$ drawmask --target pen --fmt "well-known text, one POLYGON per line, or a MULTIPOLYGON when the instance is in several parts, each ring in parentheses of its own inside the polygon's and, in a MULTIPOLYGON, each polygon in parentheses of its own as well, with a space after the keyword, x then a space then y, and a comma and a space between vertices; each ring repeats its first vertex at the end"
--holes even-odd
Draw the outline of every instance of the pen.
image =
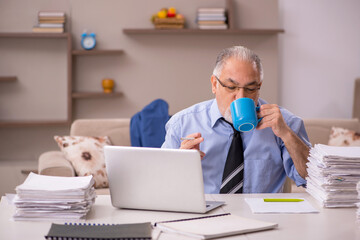
POLYGON ((181 137, 180 139, 181 141, 188 140, 193 140, 196 138, 192 137, 181 137))
POLYGON ((292 199, 284 198, 286 199, 270 198, 266 198, 262 200, 264 200, 264 202, 301 202, 305 200, 303 199, 292 199))

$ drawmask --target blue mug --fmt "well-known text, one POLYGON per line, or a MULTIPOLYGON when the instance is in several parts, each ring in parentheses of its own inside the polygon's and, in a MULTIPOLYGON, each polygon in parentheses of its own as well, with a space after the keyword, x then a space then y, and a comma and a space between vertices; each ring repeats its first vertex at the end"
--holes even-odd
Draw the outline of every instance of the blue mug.
POLYGON ((261 120, 262 118, 258 119, 257 117, 257 113, 255 112, 259 111, 259 107, 256 107, 254 102, 252 99, 248 98, 240 98, 235 100, 231 103, 230 108, 233 124, 234 127, 237 131, 246 132, 253 130, 261 120))

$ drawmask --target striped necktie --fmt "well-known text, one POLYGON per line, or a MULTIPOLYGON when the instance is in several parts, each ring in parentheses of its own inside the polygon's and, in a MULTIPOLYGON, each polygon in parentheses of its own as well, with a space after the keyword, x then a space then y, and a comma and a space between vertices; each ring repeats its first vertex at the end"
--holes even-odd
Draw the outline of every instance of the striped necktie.
POLYGON ((222 184, 220 189, 220 193, 227 193, 231 194, 236 193, 243 193, 243 185, 244 165, 243 146, 241 137, 240 132, 234 129, 232 124, 223 119, 224 121, 232 126, 234 133, 231 145, 230 146, 226 161, 222 179, 222 184))

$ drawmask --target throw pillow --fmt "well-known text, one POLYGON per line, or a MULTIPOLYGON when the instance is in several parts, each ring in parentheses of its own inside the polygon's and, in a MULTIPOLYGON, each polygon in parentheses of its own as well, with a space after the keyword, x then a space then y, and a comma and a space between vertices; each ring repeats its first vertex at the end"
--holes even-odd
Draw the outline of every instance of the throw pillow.
POLYGON ((93 175, 95 182, 95 188, 101 188, 108 187, 108 182, 103 151, 103 146, 112 144, 107 136, 103 137, 96 137, 74 136, 54 136, 55 141, 57 142, 61 150, 64 154, 67 159, 71 162, 78 176, 84 176, 93 175))
POLYGON ((350 130, 342 128, 334 127, 332 127, 329 140, 328 145, 333 146, 360 146, 360 133, 350 130))

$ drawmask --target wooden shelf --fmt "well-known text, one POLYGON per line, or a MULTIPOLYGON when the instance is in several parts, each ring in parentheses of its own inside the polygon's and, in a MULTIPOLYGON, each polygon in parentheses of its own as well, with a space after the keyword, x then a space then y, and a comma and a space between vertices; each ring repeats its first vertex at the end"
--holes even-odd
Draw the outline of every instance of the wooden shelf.
MULTIPOLYGON (((67 90, 67 120, 36 120, 32 121, 24 120, 0 120, 0 127, 21 127, 44 126, 49 126, 70 125, 72 120, 72 100, 71 96, 72 86, 71 87, 72 79, 72 58, 71 54, 72 44, 71 33, 45 33, 23 32, 0 32, 0 38, 8 38, 41 39, 61 39, 66 40, 67 50, 66 49, 67 61, 67 81, 68 85, 67 90)), ((13 76, 4 76, 0 78, 0 82, 13 82, 17 80, 17 77, 13 76)))
POLYGON ((74 50, 72 51, 72 55, 78 56, 85 55, 114 55, 123 54, 124 52, 125 51, 118 49, 120 50, 97 50, 93 49, 95 50, 74 50))
POLYGON ((73 92, 72 94, 72 98, 108 98, 119 97, 123 95, 123 93, 119 92, 108 93, 100 92, 73 92))
POLYGON ((236 35, 234 34, 243 35, 272 35, 280 33, 284 33, 284 29, 226 29, 222 30, 212 29, 151 29, 153 28, 136 29, 126 28, 128 29, 123 29, 123 33, 131 35, 134 34, 175 34, 194 35, 213 34, 217 34, 236 35))
POLYGON ((61 121, 38 121, 40 120, 34 121, 5 121, 1 120, 0 123, 0 127, 22 127, 41 126, 57 126, 62 125, 66 126, 71 124, 71 121, 65 121, 67 120, 61 121))
POLYGON ((70 37, 70 34, 68 33, 42 33, 24 32, 15 32, 11 33, 11 32, 9 33, 0 33, 0 38, 66 38, 70 37))
POLYGON ((13 82, 17 81, 17 77, 15 76, 2 76, 4 77, 0 77, 0 82, 13 82))

